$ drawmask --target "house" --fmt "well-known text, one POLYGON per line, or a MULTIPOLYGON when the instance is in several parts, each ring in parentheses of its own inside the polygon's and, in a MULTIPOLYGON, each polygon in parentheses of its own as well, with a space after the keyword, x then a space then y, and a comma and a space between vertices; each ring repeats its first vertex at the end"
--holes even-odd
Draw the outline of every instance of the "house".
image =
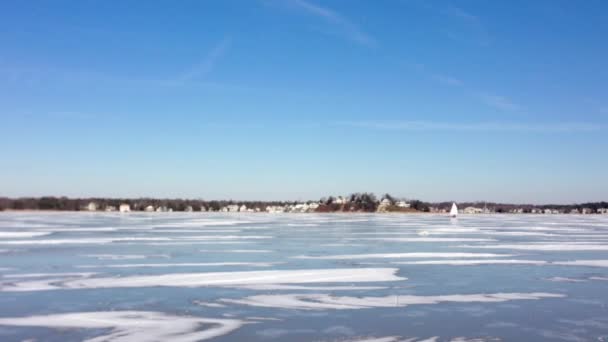
POLYGON ((241 205, 238 209, 239 212, 246 212, 247 210, 247 206, 243 204, 244 205, 241 205))
POLYGON ((231 205, 229 205, 225 207, 226 209, 226 211, 231 212, 238 212, 239 210, 239 206, 235 204, 231 205))
POLYGON ((401 200, 401 201, 396 202, 396 206, 400 207, 401 208, 410 208, 411 204, 407 202, 401 200))
POLYGON ((270 213, 283 213, 285 210, 285 208, 281 206, 267 206, 265 210, 270 213))
POLYGON ((116 211, 116 207, 108 205, 105 210, 107 212, 111 212, 116 211))
POLYGON ((598 208, 597 211, 598 214, 608 214, 608 208, 598 208))
POLYGON ((119 210, 121 212, 130 212, 131 210, 130 205, 125 203, 121 204, 120 203, 119 210))
POLYGON ((483 209, 474 207, 466 207, 463 212, 465 213, 463 214, 479 214, 483 213, 483 209))
POLYGON ((583 213, 581 214, 592 214, 592 212, 593 212, 591 208, 582 208, 581 212, 583 213))
POLYGON ((574 208, 572 210, 571 208, 570 214, 580 214, 580 211, 578 209, 574 208))
POLYGON ((205 206, 201 206, 200 209, 201 212, 207 212, 207 208, 205 206))
POLYGON ((333 203, 340 204, 345 204, 347 202, 345 198, 341 196, 338 196, 338 197, 334 199, 333 203))
POLYGON ((292 206, 290 211, 295 212, 303 213, 308 212, 309 208, 310 208, 308 204, 304 203, 297 203, 296 205, 292 206))
POLYGON ((188 212, 192 212, 193 211, 193 207, 191 206, 187 206, 184 211, 188 212))
POLYGON ((87 206, 87 210, 90 211, 97 211, 97 204, 94 202, 90 202, 87 206))
POLYGON ((544 214, 552 214, 552 210, 550 209, 544 209, 544 214))
POLYGON ((155 210, 155 208, 151 205, 147 205, 149 206, 145 207, 144 211, 149 212, 154 212, 155 210))

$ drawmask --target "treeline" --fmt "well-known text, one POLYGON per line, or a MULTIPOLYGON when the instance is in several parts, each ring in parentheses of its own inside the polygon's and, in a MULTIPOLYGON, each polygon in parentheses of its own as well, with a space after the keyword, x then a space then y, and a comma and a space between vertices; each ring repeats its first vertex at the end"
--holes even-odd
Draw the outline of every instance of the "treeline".
MULTIPOLYGON (((520 209, 523 213, 531 213, 535 210, 544 210, 548 209, 552 210, 556 210, 563 213, 569 213, 574 210, 582 211, 584 209, 589 209, 594 213, 598 212, 602 209, 608 208, 608 202, 600 201, 602 202, 590 202, 566 205, 554 204, 537 205, 529 204, 512 204, 488 202, 459 202, 458 204, 459 208, 473 207, 480 208, 487 208, 489 211, 499 213, 509 213, 520 209)), ((442 202, 438 203, 428 204, 435 208, 446 210, 450 209, 452 202, 442 202)))
MULTIPOLYGON (((387 211, 402 211, 402 208, 398 208, 394 205, 398 200, 387 193, 379 199, 372 193, 355 193, 345 197, 340 196, 336 197, 332 196, 325 197, 318 201, 250 201, 216 200, 168 199, 142 198, 75 198, 46 196, 42 197, 10 198, 0 196, 0 210, 46 210, 69 211, 82 211, 89 210, 88 205, 93 202, 96 211, 117 210, 123 204, 128 204, 131 211, 143 211, 150 207, 155 209, 159 208, 175 211, 220 211, 230 206, 243 206, 254 211, 266 211, 266 207, 283 207, 287 211, 293 211, 295 206, 299 204, 311 205, 307 211, 312 212, 377 212, 381 201, 385 199, 389 199, 390 205, 387 211)), ((409 201, 411 206, 408 211, 429 211, 429 204, 421 201, 409 201)))
MULTIPOLYGON (((57 197, 52 196, 15 198, 0 197, 0 210, 42 210, 75 211, 88 210, 89 203, 95 203, 96 210, 103 211, 110 208, 118 209, 121 204, 128 204, 131 211, 144 211, 147 207, 170 209, 174 211, 184 211, 188 210, 197 211, 219 211, 229 206, 244 206, 255 211, 265 211, 267 207, 279 207, 290 208, 303 203, 310 204, 311 211, 318 212, 375 212, 382 208, 386 211, 405 211, 422 212, 449 211, 453 202, 441 202, 433 203, 416 200, 409 200, 407 208, 397 207, 398 199, 388 194, 383 195, 379 200, 373 193, 355 193, 345 197, 340 196, 336 197, 332 196, 325 197, 318 201, 251 201, 184 199, 126 198, 79 198, 57 197), (380 207, 387 202, 388 206, 380 207)), ((589 210, 593 213, 608 209, 608 202, 592 202, 568 205, 551 205, 513 204, 486 202, 459 202, 458 206, 462 209, 467 207, 484 208, 490 212, 503 213, 517 212, 528 213, 538 212, 545 209, 556 210, 562 213, 569 213, 576 210, 580 212, 584 209, 589 210)))
POLYGON ((117 209, 122 204, 129 204, 131 211, 144 211, 147 207, 151 206, 155 208, 163 207, 175 211, 185 211, 190 208, 194 211, 199 211, 203 208, 210 211, 218 211, 223 207, 230 205, 245 205, 249 208, 262 210, 268 206, 286 205, 295 204, 295 202, 279 201, 249 201, 215 200, 169 199, 141 198, 134 199, 130 198, 79 198, 57 197, 45 196, 47 197, 7 198, 0 198, 0 210, 47 210, 70 211, 81 211, 88 210, 89 203, 95 203, 96 209, 100 211, 104 211, 109 208, 117 209))

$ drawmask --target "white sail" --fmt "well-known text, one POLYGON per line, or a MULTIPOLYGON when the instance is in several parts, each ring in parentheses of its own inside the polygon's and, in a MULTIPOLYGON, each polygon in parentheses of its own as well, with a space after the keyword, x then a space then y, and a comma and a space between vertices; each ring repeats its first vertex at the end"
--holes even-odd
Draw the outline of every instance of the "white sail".
POLYGON ((450 216, 453 217, 457 217, 458 213, 458 209, 455 203, 453 203, 453 204, 450 211, 450 216))

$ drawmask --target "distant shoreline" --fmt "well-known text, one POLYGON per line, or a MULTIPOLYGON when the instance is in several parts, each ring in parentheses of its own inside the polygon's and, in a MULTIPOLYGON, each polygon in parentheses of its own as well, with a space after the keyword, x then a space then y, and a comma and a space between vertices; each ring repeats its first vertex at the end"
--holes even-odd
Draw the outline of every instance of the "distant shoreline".
MULTIPOLYGON (((259 212, 231 212, 209 211, 205 212, 199 211, 194 211, 190 212, 186 211, 158 212, 136 211, 123 212, 117 211, 107 211, 67 210, 31 209, 7 209, 0 211, 0 216, 4 213, 68 213, 93 214, 110 214, 119 215, 142 214, 154 215, 169 214, 181 215, 182 214, 209 215, 215 215, 219 214, 230 215, 316 215, 320 214, 327 215, 343 215, 341 216, 351 215, 420 215, 449 216, 449 213, 429 212, 419 211, 397 212, 368 212, 356 211, 350 212, 339 211, 331 212, 287 212, 273 213, 261 211, 259 212)), ((515 216, 519 215, 538 216, 574 216, 608 216, 608 213, 593 213, 589 214, 575 213, 553 213, 549 214, 541 213, 528 213, 495 212, 491 213, 461 213, 458 215, 467 217, 474 216, 500 216, 511 215, 515 216)))
MULTIPOLYGON (((197 212, 248 213, 335 213, 339 214, 370 213, 415 214, 419 213, 448 214, 452 206, 453 201, 439 202, 426 202, 414 199, 398 198, 388 194, 378 197, 372 193, 356 193, 346 196, 328 196, 315 201, 251 201, 223 200, 181 199, 136 198, 75 198, 46 196, 16 198, 0 197, 0 212, 157 212, 197 212)), ((487 202, 456 202, 460 214, 604 214, 608 214, 608 202, 594 202, 565 205, 548 204, 544 205, 499 203, 487 202)))

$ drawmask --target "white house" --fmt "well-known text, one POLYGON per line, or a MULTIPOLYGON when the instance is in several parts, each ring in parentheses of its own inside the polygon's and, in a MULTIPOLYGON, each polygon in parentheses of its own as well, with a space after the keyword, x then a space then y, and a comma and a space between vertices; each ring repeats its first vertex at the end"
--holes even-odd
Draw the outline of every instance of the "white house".
POLYGON ((235 204, 231 205, 229 205, 224 208, 226 208, 228 212, 238 212, 239 210, 239 206, 235 204))
POLYGON ((155 210, 155 208, 151 205, 148 206, 144 208, 146 209, 143 209, 147 212, 154 212, 155 210))
POLYGON ((116 211, 116 207, 112 206, 106 206, 106 207, 105 211, 107 212, 111 212, 116 211))
POLYGON ((285 208, 281 206, 267 206, 265 210, 270 213, 283 213, 285 210, 285 208))
POLYGON ((243 204, 244 205, 241 205, 238 209, 239 212, 246 212, 247 210, 247 206, 243 204))
POLYGON ((483 213, 483 209, 474 207, 467 207, 464 209, 464 213, 467 214, 479 214, 483 213))
POLYGON ((193 207, 191 206, 187 206, 185 209, 186 212, 191 212, 193 211, 193 207))
POLYGON ((97 209, 97 204, 94 202, 90 202, 87 206, 87 210, 90 211, 96 211, 97 209))
POLYGON ((345 198, 341 196, 338 196, 338 197, 334 199, 333 203, 340 204, 345 204, 347 202, 345 198))
POLYGON ((403 201, 399 201, 395 204, 399 207, 404 208, 410 208, 411 204, 407 202, 403 201))
POLYGON ((122 212, 130 212, 131 210, 130 205, 125 203, 121 204, 120 203, 119 211, 122 212))

